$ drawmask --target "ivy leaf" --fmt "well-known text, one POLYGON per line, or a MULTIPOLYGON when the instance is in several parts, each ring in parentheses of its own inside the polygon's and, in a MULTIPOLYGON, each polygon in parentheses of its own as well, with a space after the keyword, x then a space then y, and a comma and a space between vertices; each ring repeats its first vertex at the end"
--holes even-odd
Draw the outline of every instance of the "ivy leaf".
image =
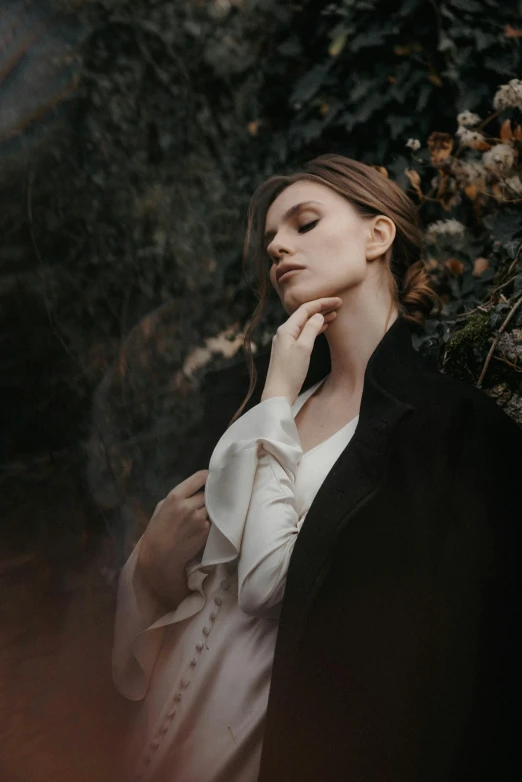
POLYGON ((422 112, 426 106, 428 102, 429 97, 432 91, 432 87, 428 84, 423 84, 420 89, 418 95, 416 107, 416 112, 422 112))
POLYGON ((413 119, 409 116, 399 116, 390 114, 387 118, 386 122, 390 128, 391 134, 392 139, 396 139, 404 132, 407 127, 411 126, 413 119))
POLYGON ((382 94, 378 92, 374 92, 368 96, 368 98, 358 107, 357 107, 355 112, 356 116, 356 124, 364 123, 368 121, 374 112, 388 102, 382 94))
POLYGON ((497 37, 490 33, 486 33, 479 29, 473 31, 477 46, 477 51, 482 51, 490 46, 492 46, 497 42, 497 37))
POLYGON ((490 215, 484 218, 484 223, 486 227, 490 232, 492 239, 501 243, 506 246, 511 243, 519 244, 513 240, 522 233, 522 224, 519 213, 512 210, 507 210, 494 215, 490 215))
POLYGON ((290 98, 290 103, 303 103, 310 100, 317 92, 323 84, 324 80, 330 69, 331 65, 330 61, 318 64, 297 81, 290 98))
POLYGON ((328 52, 331 57, 335 57, 339 55, 344 48, 348 37, 349 32, 349 28, 342 26, 337 32, 333 38, 332 42, 328 48, 328 52))
POLYGON ((483 5, 475 0, 450 0, 449 5, 450 5, 459 10, 464 11, 470 13, 483 13, 483 5))
POLYGON ((299 57, 302 53, 302 47, 300 42, 294 35, 291 38, 285 41, 277 47, 277 52, 286 57, 299 57))
POLYGON ((518 251, 520 246, 520 242, 516 240, 512 240, 503 244, 503 248, 504 247, 509 257, 513 260, 517 257, 518 251))

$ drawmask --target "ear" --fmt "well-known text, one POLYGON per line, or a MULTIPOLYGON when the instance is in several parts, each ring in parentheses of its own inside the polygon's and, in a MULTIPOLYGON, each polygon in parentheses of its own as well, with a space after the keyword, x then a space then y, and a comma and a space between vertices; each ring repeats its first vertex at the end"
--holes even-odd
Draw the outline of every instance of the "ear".
POLYGON ((393 243, 396 235, 396 227, 393 221, 385 215, 378 215, 370 221, 366 250, 367 260, 374 260, 384 255, 393 243))

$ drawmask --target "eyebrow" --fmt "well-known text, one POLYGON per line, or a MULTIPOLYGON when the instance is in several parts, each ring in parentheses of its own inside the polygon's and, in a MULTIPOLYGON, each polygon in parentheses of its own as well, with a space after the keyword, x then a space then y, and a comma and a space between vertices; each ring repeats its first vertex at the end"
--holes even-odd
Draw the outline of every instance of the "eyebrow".
MULTIPOLYGON (((302 208, 310 204, 320 204, 324 203, 319 201, 313 200, 308 200, 306 201, 297 203, 288 209, 283 216, 283 222, 287 222, 292 216, 302 208)), ((272 238, 276 235, 276 231, 268 231, 264 233, 263 242, 263 246, 266 251, 266 249, 268 244, 272 238)))

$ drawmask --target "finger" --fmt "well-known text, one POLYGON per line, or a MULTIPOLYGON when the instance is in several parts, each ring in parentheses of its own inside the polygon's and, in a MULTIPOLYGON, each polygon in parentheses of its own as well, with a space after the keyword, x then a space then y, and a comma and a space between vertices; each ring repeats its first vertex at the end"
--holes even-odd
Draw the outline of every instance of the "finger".
POLYGON ((289 317, 285 323, 280 326, 278 330, 284 333, 288 332, 296 341, 302 330, 311 317, 317 313, 325 313, 339 307, 342 301, 339 297, 324 297, 304 303, 289 317))
POLYGON ((316 338, 325 324, 324 317, 319 313, 315 313, 307 322, 303 328, 296 342, 299 345, 305 347, 311 351, 313 347, 316 338))
POLYGON ((328 323, 335 319, 337 315, 337 311, 331 311, 326 313, 322 313, 324 317, 325 322, 328 323))
POLYGON ((208 512, 205 506, 200 507, 202 508, 196 509, 193 513, 193 519, 199 522, 203 521, 208 520, 208 512))
POLYGON ((207 519, 200 523, 200 527, 197 534, 193 536, 193 539, 202 541, 204 543, 208 537, 210 530, 211 526, 211 522, 207 519))
POLYGON ((198 510, 205 506, 205 492, 198 492, 186 500, 186 505, 192 510, 198 510))
POLYGON ((199 538, 208 536, 211 525, 211 521, 202 509, 192 516, 190 528, 188 529, 187 536, 187 540, 199 539, 199 538))
POLYGON ((331 313, 326 313, 324 316, 324 321, 320 330, 319 333, 324 333, 324 332, 328 327, 332 321, 336 319, 337 313, 335 312, 329 312, 331 313))
POLYGON ((190 476, 176 486, 169 494, 169 496, 173 496, 182 499, 186 499, 190 497, 205 484, 209 473, 208 469, 204 470, 200 470, 190 476))

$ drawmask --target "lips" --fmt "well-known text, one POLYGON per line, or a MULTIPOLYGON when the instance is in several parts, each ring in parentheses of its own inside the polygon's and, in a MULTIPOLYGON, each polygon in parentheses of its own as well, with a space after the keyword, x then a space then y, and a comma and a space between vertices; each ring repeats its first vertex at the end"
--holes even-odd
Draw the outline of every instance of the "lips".
POLYGON ((285 280, 286 276, 290 272, 301 270, 304 268, 302 267, 289 265, 278 270, 277 277, 277 282, 279 283, 285 280))

